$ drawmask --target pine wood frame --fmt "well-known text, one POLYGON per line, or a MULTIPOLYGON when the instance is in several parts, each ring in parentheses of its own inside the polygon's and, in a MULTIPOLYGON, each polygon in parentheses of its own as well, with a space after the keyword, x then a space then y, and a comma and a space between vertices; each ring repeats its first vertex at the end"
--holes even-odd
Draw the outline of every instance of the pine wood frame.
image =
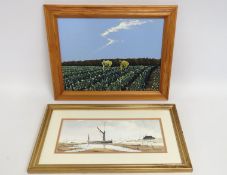
POLYGON ((28 168, 28 173, 105 173, 113 173, 144 172, 192 172, 192 167, 184 138, 183 133, 178 116, 175 104, 142 104, 138 105, 128 104, 111 104, 107 105, 101 104, 95 104, 91 105, 87 104, 82 105, 72 104, 51 104, 47 106, 46 112, 39 132, 39 133, 28 168), (174 130, 182 162, 181 164, 107 164, 103 165, 97 164, 90 164, 86 165, 82 164, 54 164, 56 165, 48 164, 39 164, 39 161, 41 153, 53 111, 56 110, 91 110, 89 109, 97 110, 101 109, 102 110, 144 110, 148 109, 157 110, 168 110, 170 111, 172 123, 174 130))
POLYGON ((54 96, 56 100, 168 100, 170 82, 171 68, 173 51, 175 30, 176 22, 177 10, 177 6, 173 5, 163 6, 137 6, 115 5, 72 5, 44 5, 45 16, 50 58, 52 77, 54 92, 54 96), (164 27, 162 49, 161 71, 160 82, 160 86, 159 91, 65 91, 64 86, 61 67, 61 58, 57 22, 58 17, 69 18, 137 18, 164 18, 164 27))

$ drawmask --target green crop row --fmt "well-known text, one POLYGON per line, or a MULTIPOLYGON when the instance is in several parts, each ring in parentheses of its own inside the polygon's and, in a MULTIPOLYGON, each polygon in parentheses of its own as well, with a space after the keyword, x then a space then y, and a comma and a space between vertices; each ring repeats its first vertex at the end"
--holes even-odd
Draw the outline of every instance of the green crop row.
POLYGON ((105 90, 145 90, 146 86, 146 82, 151 72, 157 67, 153 66, 128 66, 128 68, 121 70, 117 67, 111 67, 107 69, 103 70, 101 66, 63 66, 62 70, 63 72, 63 77, 65 90, 92 90, 96 91, 105 90))

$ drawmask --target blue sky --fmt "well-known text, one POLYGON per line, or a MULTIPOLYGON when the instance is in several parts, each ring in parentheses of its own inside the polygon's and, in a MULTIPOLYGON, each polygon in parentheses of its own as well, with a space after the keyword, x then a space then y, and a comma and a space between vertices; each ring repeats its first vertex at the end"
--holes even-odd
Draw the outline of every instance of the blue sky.
POLYGON ((111 19, 93 18, 84 18, 86 19, 78 18, 58 18, 58 26, 60 42, 61 53, 62 61, 81 60, 100 59, 123 58, 135 58, 140 57, 159 58, 161 57, 162 41, 163 28, 164 24, 164 19, 111 19))

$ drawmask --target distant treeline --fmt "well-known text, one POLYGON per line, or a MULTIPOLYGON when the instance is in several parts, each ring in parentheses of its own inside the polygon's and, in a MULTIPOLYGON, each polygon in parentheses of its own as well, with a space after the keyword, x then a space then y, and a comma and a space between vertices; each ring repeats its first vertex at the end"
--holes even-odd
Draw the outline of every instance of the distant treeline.
POLYGON ((160 65, 161 61, 160 59, 150 58, 131 58, 123 59, 118 58, 114 59, 101 59, 93 60, 75 61, 71 61, 63 62, 62 65, 65 66, 102 66, 102 61, 104 60, 108 60, 112 61, 112 66, 119 66, 120 62, 121 61, 126 60, 124 61, 128 61, 130 66, 143 65, 160 65))

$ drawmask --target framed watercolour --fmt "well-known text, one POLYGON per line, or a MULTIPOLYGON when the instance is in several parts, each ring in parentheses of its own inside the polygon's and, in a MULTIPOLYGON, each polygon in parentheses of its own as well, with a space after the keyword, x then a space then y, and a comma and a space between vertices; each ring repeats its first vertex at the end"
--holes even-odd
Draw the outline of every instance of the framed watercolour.
POLYGON ((55 100, 143 100, 168 99, 170 77, 174 40, 177 6, 120 6, 113 5, 109 6, 93 5, 44 5, 51 66, 55 100))
POLYGON ((116 173, 125 172, 192 172, 192 167, 177 114, 175 105, 112 105, 68 105, 56 104, 54 105, 48 105, 32 156, 28 169, 28 173, 75 173, 85 173, 112 172, 116 173))

